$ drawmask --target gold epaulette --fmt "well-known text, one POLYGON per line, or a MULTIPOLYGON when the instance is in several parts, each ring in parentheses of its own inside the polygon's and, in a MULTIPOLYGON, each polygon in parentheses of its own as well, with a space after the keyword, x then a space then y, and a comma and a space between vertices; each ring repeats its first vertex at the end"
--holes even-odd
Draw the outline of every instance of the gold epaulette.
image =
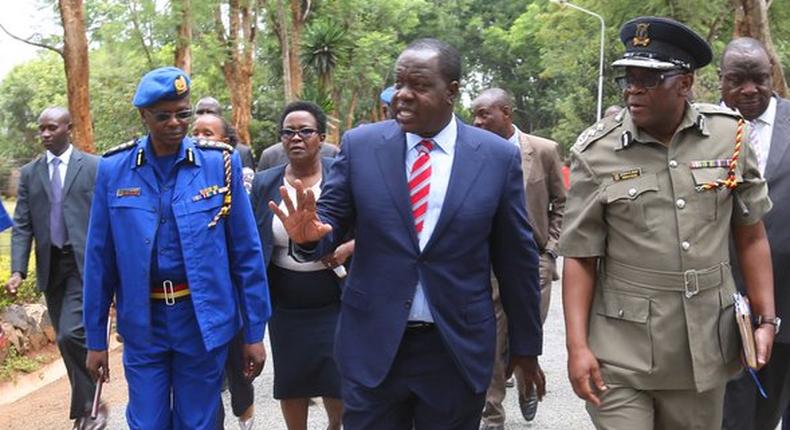
POLYGON ((109 149, 102 154, 103 158, 132 148, 136 146, 136 141, 137 140, 133 139, 129 141, 122 144, 117 145, 109 149))
POLYGON ((235 149, 233 147, 225 143, 213 140, 205 139, 195 139, 195 146, 202 149, 211 149, 227 151, 231 152, 235 149))

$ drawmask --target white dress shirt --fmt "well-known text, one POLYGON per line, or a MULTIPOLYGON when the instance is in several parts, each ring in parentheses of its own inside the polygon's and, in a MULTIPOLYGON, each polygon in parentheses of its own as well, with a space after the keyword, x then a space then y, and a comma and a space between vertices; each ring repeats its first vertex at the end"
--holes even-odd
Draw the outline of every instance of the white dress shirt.
POLYGON ((61 162, 58 168, 58 174, 60 175, 61 185, 64 187, 67 168, 73 148, 71 143, 61 155, 56 156, 47 149, 46 154, 50 182, 55 168, 52 162, 54 158, 59 158, 61 162))
POLYGON ((758 162, 760 173, 764 176, 770 149, 777 107, 777 102, 775 97, 771 97, 769 104, 765 111, 757 118, 750 122, 755 126, 759 138, 757 144, 760 156, 758 162))
MULTIPOLYGON (((430 154, 431 171, 427 210, 424 220, 423 229, 419 236, 419 245, 421 252, 429 240, 438 221, 446 194, 451 174, 458 131, 454 114, 449 123, 435 136, 431 139, 434 143, 434 147, 430 154)), ((414 298, 410 309, 409 320, 415 321, 434 322, 430 306, 423 292, 421 283, 418 279, 414 298)), ((419 152, 416 147, 424 139, 416 134, 406 133, 407 150, 405 159, 406 177, 409 177, 412 166, 419 156, 419 152)))
POLYGON ((520 129, 514 124, 512 125, 513 131, 512 135, 508 138, 508 141, 515 145, 517 148, 521 148, 520 137, 521 132, 520 129))

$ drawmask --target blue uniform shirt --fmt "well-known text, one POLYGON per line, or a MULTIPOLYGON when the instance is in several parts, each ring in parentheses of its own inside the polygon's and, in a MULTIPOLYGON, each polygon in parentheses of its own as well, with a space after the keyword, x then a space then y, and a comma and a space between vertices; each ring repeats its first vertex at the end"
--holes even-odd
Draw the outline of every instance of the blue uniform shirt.
POLYGON ((225 170, 222 150, 200 147, 190 138, 185 138, 170 175, 164 176, 162 191, 174 180, 174 186, 167 192, 161 192, 156 169, 167 170, 165 160, 160 167, 144 138, 104 155, 99 163, 87 238, 84 280, 84 318, 88 349, 103 350, 107 348, 106 333, 107 315, 112 298, 116 298, 118 331, 125 337, 144 339, 151 334, 151 312, 150 285, 162 275, 177 276, 179 258, 170 256, 180 248, 182 267, 191 292, 191 300, 206 350, 225 345, 244 326, 245 343, 254 343, 263 339, 265 323, 271 312, 264 261, 251 204, 244 188, 239 155, 233 152, 231 162, 231 210, 214 228, 208 226, 222 206, 224 198, 225 170))
POLYGON ((182 143, 178 153, 166 156, 155 156, 149 138, 147 138, 145 156, 153 165, 159 191, 158 210, 160 221, 155 240, 154 252, 152 258, 152 270, 151 277, 154 283, 160 283, 165 280, 170 280, 176 283, 183 283, 186 279, 186 273, 181 246, 172 206, 172 199, 179 167, 187 160, 185 147, 182 143))
POLYGON ((7 229, 13 226, 13 224, 9 216, 1 202, 0 203, 0 232, 7 229))

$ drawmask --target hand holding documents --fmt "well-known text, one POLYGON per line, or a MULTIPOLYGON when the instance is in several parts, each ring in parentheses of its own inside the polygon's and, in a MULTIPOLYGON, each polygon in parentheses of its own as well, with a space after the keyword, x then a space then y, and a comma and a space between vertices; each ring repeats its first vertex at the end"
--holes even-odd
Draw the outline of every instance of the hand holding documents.
POLYGON ((739 331, 741 340, 743 356, 748 367, 753 369, 757 368, 757 360, 756 347, 749 303, 747 298, 738 293, 733 294, 735 309, 735 316, 739 331))
POLYGON ((747 298, 738 293, 733 293, 734 300, 735 316, 739 331, 741 340, 743 356, 747 366, 747 371, 750 375, 755 383, 762 397, 767 399, 767 396, 754 369, 757 367, 757 359, 756 346, 749 302, 747 298))

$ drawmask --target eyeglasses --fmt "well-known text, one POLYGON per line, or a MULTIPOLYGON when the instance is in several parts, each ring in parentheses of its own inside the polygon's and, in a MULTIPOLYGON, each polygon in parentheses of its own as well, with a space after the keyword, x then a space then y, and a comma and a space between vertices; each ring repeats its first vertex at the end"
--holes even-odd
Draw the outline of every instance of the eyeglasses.
POLYGON ((174 112, 150 111, 149 112, 153 117, 156 122, 166 122, 175 117, 179 121, 188 121, 192 117, 193 113, 191 109, 174 112))
POLYGON ((279 133, 281 139, 288 140, 292 139, 297 133, 302 139, 306 139, 319 132, 317 129, 309 128, 303 128, 298 131, 286 128, 280 130, 279 133))
POLYGON ((628 76, 628 75, 616 77, 615 81, 621 90, 625 90, 630 87, 637 87, 649 90, 657 88, 665 80, 670 77, 687 73, 687 72, 680 70, 676 71, 672 71, 659 74, 648 74, 640 77, 632 76, 628 76))

